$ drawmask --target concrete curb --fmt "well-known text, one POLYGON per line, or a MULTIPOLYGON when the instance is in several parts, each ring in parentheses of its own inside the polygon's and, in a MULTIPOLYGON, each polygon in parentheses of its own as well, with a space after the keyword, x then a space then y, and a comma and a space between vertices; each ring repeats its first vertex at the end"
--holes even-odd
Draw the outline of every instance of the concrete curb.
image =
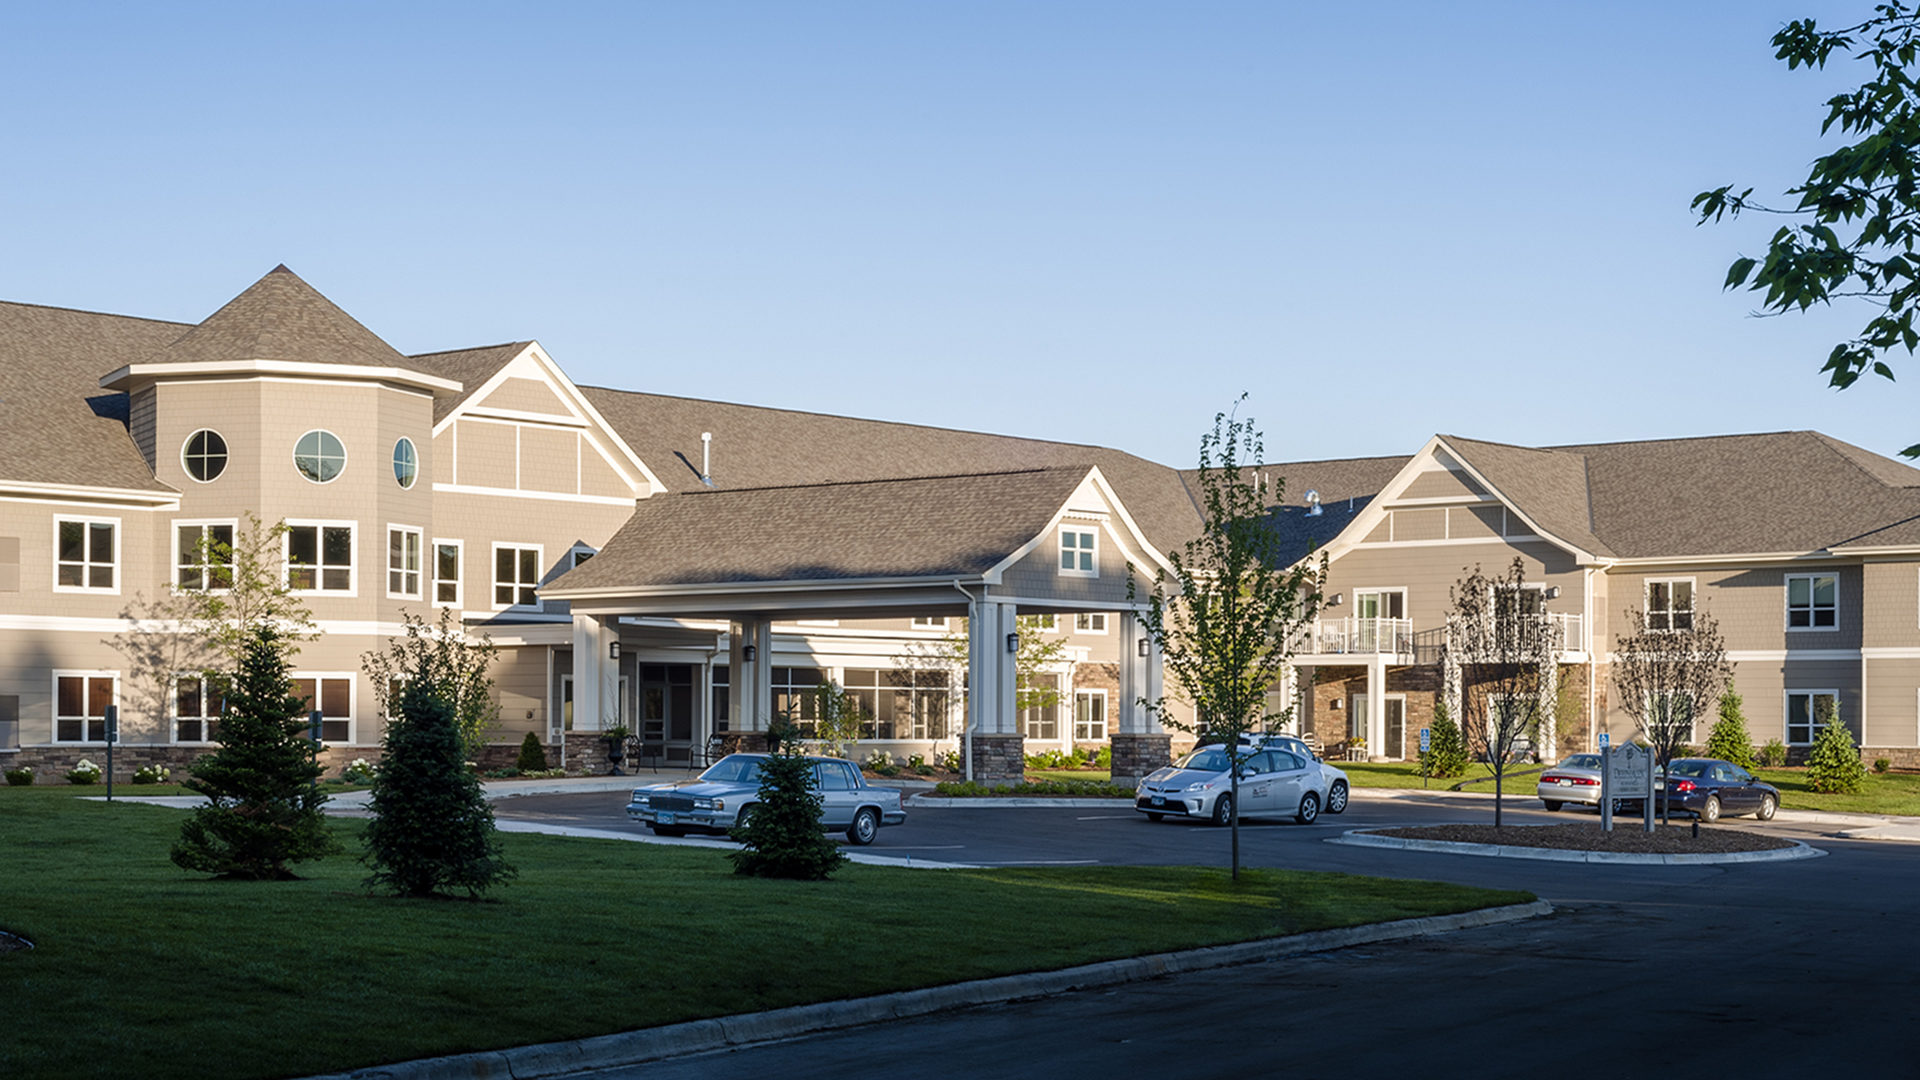
POLYGON ((1130 809, 1135 805, 1133 799, 1078 797, 945 797, 926 795, 916 795, 907 800, 907 805, 914 809, 969 808, 1045 808, 1049 807, 1082 808, 1130 809))
POLYGON ((1671 855, 1567 850, 1401 838, 1375 835, 1362 830, 1351 830, 1339 836, 1328 838, 1326 842, 1351 846, 1373 847, 1459 855, 1595 864, 1692 866, 1789 861, 1821 857, 1828 853, 1795 840, 1791 847, 1763 851, 1671 855))
POLYGON ((1060 970, 983 979, 917 990, 683 1023, 600 1037, 396 1063, 307 1080, 536 1080, 591 1070, 631 1066, 657 1060, 980 1005, 995 1004, 1198 971, 1542 917, 1554 912, 1549 902, 1518 905, 1110 961, 1060 970))

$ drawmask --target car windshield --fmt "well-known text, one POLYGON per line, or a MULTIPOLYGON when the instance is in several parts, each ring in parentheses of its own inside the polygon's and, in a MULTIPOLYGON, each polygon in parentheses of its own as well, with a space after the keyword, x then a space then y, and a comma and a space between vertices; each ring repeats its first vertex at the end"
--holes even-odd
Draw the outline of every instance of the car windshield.
POLYGON ((1705 777, 1708 767, 1706 762, 1693 760, 1684 760, 1671 763, 1668 772, 1671 776, 1692 778, 1705 777))
POLYGON ((758 783, 761 763, 758 758, 740 756, 736 755, 724 758, 700 775, 699 780, 707 782, 734 783, 758 783))
POLYGON ((1177 768, 1189 770, 1209 772, 1227 772, 1229 765, 1229 756, 1222 748, 1212 747, 1194 751, 1176 763, 1177 768))
POLYGON ((1592 769, 1596 770, 1600 768, 1600 761, 1596 755, 1572 755, 1561 763, 1562 767, 1572 769, 1592 769))

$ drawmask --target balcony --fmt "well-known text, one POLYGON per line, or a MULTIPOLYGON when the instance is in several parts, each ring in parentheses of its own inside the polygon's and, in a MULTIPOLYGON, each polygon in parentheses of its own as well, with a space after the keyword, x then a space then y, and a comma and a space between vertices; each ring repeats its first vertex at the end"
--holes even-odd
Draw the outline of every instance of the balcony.
MULTIPOLYGON (((1414 655, 1417 663, 1437 663, 1446 638, 1446 629, 1439 627, 1415 632, 1411 619, 1350 617, 1317 620, 1295 644, 1294 653, 1329 655, 1414 655)), ((1556 652, 1579 652, 1584 650, 1583 616, 1579 614, 1545 613, 1526 617, 1545 620, 1556 652)))

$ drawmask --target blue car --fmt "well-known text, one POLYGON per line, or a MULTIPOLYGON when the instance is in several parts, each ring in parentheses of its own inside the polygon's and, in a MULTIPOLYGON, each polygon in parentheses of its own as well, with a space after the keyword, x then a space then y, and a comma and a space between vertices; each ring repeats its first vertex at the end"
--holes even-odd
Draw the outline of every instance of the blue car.
MULTIPOLYGON (((1662 805, 1661 790, 1666 791, 1666 804, 1670 809, 1692 813, 1705 822, 1713 822, 1726 815, 1738 816, 1752 813, 1760 821, 1770 821, 1778 810, 1780 796, 1777 789, 1759 780, 1738 765, 1717 759, 1685 758, 1672 761, 1663 776, 1655 781, 1654 807, 1657 813, 1662 805)), ((1640 800, 1617 800, 1616 806, 1640 807, 1640 800)))

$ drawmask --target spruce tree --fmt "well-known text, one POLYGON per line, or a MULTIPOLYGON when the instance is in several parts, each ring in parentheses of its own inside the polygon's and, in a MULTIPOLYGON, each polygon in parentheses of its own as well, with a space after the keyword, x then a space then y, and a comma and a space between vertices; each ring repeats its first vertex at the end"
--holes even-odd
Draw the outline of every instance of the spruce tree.
POLYGON ((320 809, 326 800, 312 786, 322 770, 314 760, 305 703, 295 696, 288 663, 291 641, 267 623, 253 624, 241 647, 239 666, 230 683, 220 729, 220 747, 196 761, 184 786, 210 800, 187 819, 169 855, 174 863, 186 869, 236 879, 281 880, 295 878, 287 864, 320 858, 339 851, 320 809))
POLYGON ((1730 762, 1749 770, 1756 768, 1755 752, 1742 710, 1742 696, 1729 688, 1719 699, 1718 718, 1709 735, 1705 749, 1705 756, 1730 762))
POLYGON ((846 860, 835 841, 824 834, 819 824, 824 801, 815 783, 813 761, 792 749, 769 755, 762 763, 758 800, 751 808, 747 821, 733 833, 743 849, 729 854, 737 874, 803 880, 825 880, 846 860))
POLYGON ((528 731, 525 736, 518 753, 516 768, 522 772, 545 771, 548 766, 543 745, 534 731, 528 731))
POLYGON ((1838 719, 1837 711, 1830 698, 1818 698, 1815 710, 1819 728, 1810 752, 1807 772, 1809 785, 1815 792, 1858 794, 1862 787, 1865 771, 1850 732, 1838 719))
POLYGON ((1429 749, 1419 756, 1424 776, 1438 778, 1450 778, 1465 774, 1468 762, 1464 741, 1458 726, 1454 723, 1445 702, 1436 702, 1429 749))
POLYGON ((398 697, 398 714, 390 719, 383 740, 383 759, 372 789, 370 806, 375 816, 364 832, 365 861, 373 870, 366 884, 407 896, 423 897, 460 889, 472 898, 515 873, 504 860, 492 813, 477 775, 467 766, 452 689, 435 680, 426 667, 417 669, 398 697))

